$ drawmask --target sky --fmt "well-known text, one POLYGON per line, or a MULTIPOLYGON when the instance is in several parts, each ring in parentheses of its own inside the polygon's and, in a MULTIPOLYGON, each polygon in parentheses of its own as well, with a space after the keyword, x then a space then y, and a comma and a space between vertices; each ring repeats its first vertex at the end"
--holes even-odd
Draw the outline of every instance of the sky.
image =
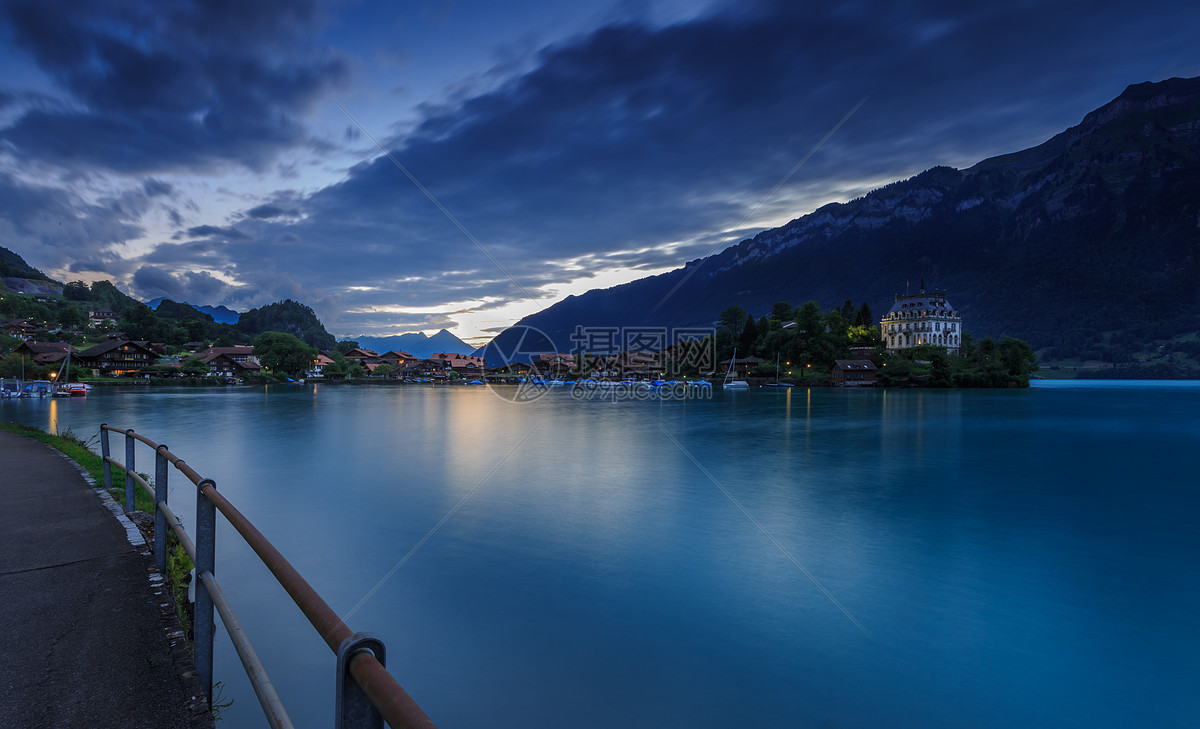
POLYGON ((338 338, 448 329, 476 346, 524 316, 572 295, 670 270, 832 202, 845 201, 938 164, 964 168, 991 156, 1035 146, 1115 97, 1129 84, 1200 74, 1200 4, 1192 2, 733 2, 552 0, 372 2, 0 0, 0 243, 60 281, 110 279, 139 300, 164 298, 243 310, 288 298, 307 303, 338 338))

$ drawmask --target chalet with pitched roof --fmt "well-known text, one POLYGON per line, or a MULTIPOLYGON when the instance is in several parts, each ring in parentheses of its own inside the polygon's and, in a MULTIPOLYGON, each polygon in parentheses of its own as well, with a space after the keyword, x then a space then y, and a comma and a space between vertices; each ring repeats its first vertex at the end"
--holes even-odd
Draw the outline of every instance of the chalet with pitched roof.
POLYGON ((430 361, 439 364, 442 370, 452 370, 462 375, 481 376, 486 374, 487 366, 483 357, 471 355, 465 355, 454 353, 435 353, 430 356, 430 361))
POLYGON ((95 370, 98 374, 115 376, 133 374, 149 366, 157 359, 157 355, 146 341, 108 341, 80 352, 76 355, 80 365, 95 370))
POLYGON ((230 361, 241 363, 249 363, 253 364, 257 367, 259 363, 253 352, 253 346, 247 345, 238 345, 227 347, 220 347, 210 346, 199 354, 200 358, 211 366, 212 361, 222 356, 226 356, 230 361))
POLYGON ((106 307, 89 311, 89 317, 91 325, 96 327, 103 326, 107 323, 115 323, 117 319, 117 315, 110 309, 106 307))
POLYGON ((6 335, 26 341, 32 341, 37 334, 42 329, 30 319, 11 319, 4 322, 3 326, 3 330, 6 335))
POLYGON ((831 380, 834 387, 867 387, 874 386, 877 369, 872 361, 865 359, 855 360, 835 360, 835 364, 831 371, 831 380))
POLYGON ((77 351, 69 344, 58 342, 31 342, 27 341, 16 348, 14 352, 29 358, 38 365, 58 365, 64 360, 69 352, 75 357, 77 351))

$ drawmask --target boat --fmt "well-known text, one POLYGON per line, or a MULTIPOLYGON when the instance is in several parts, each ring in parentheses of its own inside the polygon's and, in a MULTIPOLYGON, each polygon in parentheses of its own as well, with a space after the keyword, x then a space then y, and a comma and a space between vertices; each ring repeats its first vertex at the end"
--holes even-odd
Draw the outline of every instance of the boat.
POLYGON ((0 380, 0 397, 5 398, 16 398, 21 396, 22 380, 15 378, 5 378, 0 380))
POLYGON ((82 383, 76 382, 74 383, 68 383, 60 386, 58 394, 73 397, 81 397, 87 395, 87 386, 82 383))
POLYGON ((51 382, 47 380, 36 380, 25 386, 22 392, 22 397, 35 398, 43 398, 53 396, 54 388, 51 382))
POLYGON ((736 348, 731 358, 730 365, 722 385, 726 389, 748 389, 749 385, 745 380, 733 380, 734 366, 736 359, 736 348))
POLYGON ((773 383, 765 383, 763 387, 780 388, 790 388, 794 386, 789 383, 780 383, 779 378, 779 355, 777 352, 777 364, 776 381, 773 383))
POLYGON ((88 395, 86 386, 81 383, 69 383, 70 371, 70 347, 68 347, 67 353, 61 366, 59 371, 55 377, 55 381, 59 383, 54 393, 55 396, 66 397, 79 397, 88 395))

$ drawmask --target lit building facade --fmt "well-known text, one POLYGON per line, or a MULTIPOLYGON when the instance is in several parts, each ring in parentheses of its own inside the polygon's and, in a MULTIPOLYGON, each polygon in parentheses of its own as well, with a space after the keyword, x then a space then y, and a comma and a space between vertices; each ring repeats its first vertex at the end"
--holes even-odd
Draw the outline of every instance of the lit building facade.
POLYGON ((962 320, 959 314, 947 300, 945 291, 935 290, 931 293, 923 290, 919 293, 910 295, 896 295, 894 304, 880 322, 881 334, 886 348, 893 353, 924 344, 945 347, 950 354, 958 354, 962 338, 962 320))

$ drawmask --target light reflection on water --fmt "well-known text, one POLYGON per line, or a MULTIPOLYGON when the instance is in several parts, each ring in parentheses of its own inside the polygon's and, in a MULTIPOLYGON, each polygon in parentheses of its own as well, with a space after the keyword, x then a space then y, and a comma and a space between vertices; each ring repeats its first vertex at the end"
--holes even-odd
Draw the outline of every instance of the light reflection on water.
MULTIPOLYGON (((351 611, 467 494, 471 495, 347 622, 386 639, 392 671, 440 726, 647 727, 678 726, 1188 726, 1200 712, 1194 692, 1198 638, 1197 487, 1190 454, 1200 434, 1200 389, 1192 384, 1054 383, 1023 391, 748 391, 679 402, 578 402, 563 390, 522 405, 494 397, 483 388, 291 387, 232 391, 108 389, 79 400, 2 403, 0 417, 89 435, 104 421, 168 444, 246 513, 341 614, 351 611), (865 634, 787 557, 790 553, 862 624, 865 634), (785 550, 786 555, 703 472, 720 483, 785 550)), ((299 726, 327 726, 332 712, 332 657, 229 529, 219 535, 218 573, 299 726)), ((228 644, 220 645, 217 671, 237 701, 223 727, 260 726, 261 714, 228 644)), ((190 524, 193 498, 181 476, 172 481, 173 500, 190 524)))

